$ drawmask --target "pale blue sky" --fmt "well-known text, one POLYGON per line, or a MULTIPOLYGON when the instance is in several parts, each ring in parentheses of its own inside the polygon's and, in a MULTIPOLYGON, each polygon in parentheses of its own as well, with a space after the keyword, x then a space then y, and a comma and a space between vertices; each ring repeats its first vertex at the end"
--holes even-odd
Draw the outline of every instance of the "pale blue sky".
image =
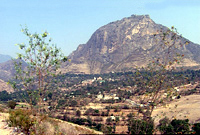
POLYGON ((200 0, 0 0, 0 54, 7 54, 13 56, 18 52, 18 48, 13 44, 26 42, 26 38, 20 31, 20 25, 24 26, 27 25, 30 31, 34 33, 36 32, 40 33, 46 30, 50 33, 50 37, 53 37, 53 42, 57 44, 57 46, 61 48, 65 55, 68 55, 77 48, 78 45, 86 43, 94 32, 100 27, 110 22, 122 19, 122 18, 131 16, 133 14, 141 15, 145 14, 149 14, 151 18, 157 23, 164 25, 168 27, 175 26, 182 35, 192 41, 192 42, 200 44, 200 0))

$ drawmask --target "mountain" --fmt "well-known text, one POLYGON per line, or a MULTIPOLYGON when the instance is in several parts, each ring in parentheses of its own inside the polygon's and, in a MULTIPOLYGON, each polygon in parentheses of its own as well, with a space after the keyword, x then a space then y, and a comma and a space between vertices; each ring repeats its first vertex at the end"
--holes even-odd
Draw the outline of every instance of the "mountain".
MULTIPOLYGON (((12 61, 14 60, 5 61, 7 62, 0 63, 0 91, 6 90, 8 92, 14 92, 14 90, 11 86, 7 84, 8 81, 14 78, 15 74, 15 70, 14 61, 17 62, 19 62, 19 59, 15 59, 17 60, 12 61)), ((22 62, 22 67, 24 70, 27 65, 23 60, 22 62)))
POLYGON ((6 55, 0 54, 0 63, 7 62, 5 61, 11 60, 12 57, 8 55, 6 55))
MULTIPOLYGON (((133 15, 124 19, 113 22, 101 27, 97 30, 94 33, 86 44, 79 45, 77 49, 69 55, 71 62, 69 63, 64 63, 61 70, 64 72, 73 73, 93 74, 100 73, 106 73, 114 71, 114 72, 127 71, 133 70, 137 67, 142 67, 147 65, 152 58, 157 56, 161 58, 162 52, 155 52, 154 50, 160 46, 154 36, 160 29, 167 30, 168 28, 160 24, 156 24, 148 15, 133 15)), ((184 46, 182 50, 179 50, 185 54, 184 61, 184 66, 200 66, 200 46, 191 42, 186 46, 184 46)), ((183 38, 184 42, 188 39, 183 38)))
MULTIPOLYGON (((15 70, 14 61, 12 60, 10 60, 3 63, 0 63, 0 79, 5 81, 9 81, 8 80, 13 78, 15 74, 15 70)), ((22 63, 22 67, 24 70, 27 64, 23 61, 22 63)), ((16 59, 15 62, 19 62, 19 59, 16 59)))
POLYGON ((10 93, 10 92, 14 92, 14 89, 3 80, 0 79, 0 92, 5 90, 6 91, 10 93))

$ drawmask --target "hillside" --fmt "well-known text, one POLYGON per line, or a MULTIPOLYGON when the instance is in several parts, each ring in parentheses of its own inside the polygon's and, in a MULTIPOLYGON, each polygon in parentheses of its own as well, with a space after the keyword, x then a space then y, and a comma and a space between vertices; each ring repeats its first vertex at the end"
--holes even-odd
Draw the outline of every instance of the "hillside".
POLYGON ((180 119, 189 119, 191 123, 196 123, 200 121, 200 117, 199 115, 195 115, 200 111, 200 106, 199 108, 200 102, 199 103, 200 97, 200 95, 188 95, 190 96, 185 96, 179 99, 177 99, 169 104, 165 107, 159 107, 154 110, 152 117, 156 118, 155 119, 155 124, 158 125, 160 119, 165 117, 165 116, 171 119, 175 119, 173 118, 180 119))
MULTIPOLYGON (((3 81, 8 81, 8 80, 13 78, 15 74, 15 68, 13 60, 10 60, 3 63, 0 63, 0 79, 5 80, 3 81)), ((23 69, 25 69, 26 65, 26 63, 24 62, 22 62, 23 69)), ((15 62, 19 62, 18 58, 16 61, 15 59, 15 62)))
POLYGON ((6 90, 8 93, 9 91, 9 93, 14 91, 13 88, 4 81, 0 79, 0 92, 6 90))
MULTIPOLYGON (((80 126, 76 124, 71 123, 60 120, 52 119, 53 120, 58 123, 61 133, 64 134, 76 135, 83 134, 103 134, 102 132, 96 131, 92 129, 90 129, 84 126, 80 126)), ((0 113, 0 131, 1 135, 10 135, 14 134, 19 135, 24 133, 21 132, 16 130, 16 127, 8 127, 8 125, 6 121, 8 119, 9 115, 8 113, 0 113)), ((52 131, 53 127, 50 123, 45 123, 47 124, 44 126, 48 126, 48 128, 46 127, 47 128, 45 134, 47 134, 52 135, 54 130, 53 129, 52 131)))
MULTIPOLYGON (((80 44, 76 50, 70 54, 71 63, 67 63, 63 64, 62 68, 62 72, 75 73, 94 74, 101 73, 117 72, 134 70, 137 67, 145 67, 153 57, 162 57, 162 51, 155 51, 159 46, 159 42, 155 39, 154 34, 161 30, 167 30, 168 28, 162 25, 156 23, 147 15, 133 15, 124 19, 113 22, 101 27, 97 30, 94 33, 86 44, 80 44)), ((183 66, 189 67, 198 66, 200 65, 200 56, 198 52, 200 51, 200 46, 191 42, 187 46, 183 46, 183 48, 179 50, 179 52, 185 54, 183 66)), ((187 41, 188 40, 182 37, 181 42, 187 41)))
MULTIPOLYGON (((13 60, 11 60, 1 63, 0 64, 0 91, 6 90, 8 92, 12 92, 14 91, 12 87, 6 83, 8 82, 6 81, 12 80, 15 75, 15 69, 13 60)), ((21 62, 23 63, 22 66, 23 64, 23 69, 25 69, 26 65, 26 63, 25 62, 21 62)), ((17 62, 20 60, 14 60, 17 62)))

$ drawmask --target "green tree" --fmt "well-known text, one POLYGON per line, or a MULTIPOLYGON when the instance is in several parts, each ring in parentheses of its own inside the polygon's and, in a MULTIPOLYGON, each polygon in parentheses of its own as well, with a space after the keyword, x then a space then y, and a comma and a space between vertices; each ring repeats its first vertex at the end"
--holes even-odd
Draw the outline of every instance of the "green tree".
POLYGON ((17 105, 15 101, 9 101, 8 103, 8 107, 12 109, 14 109, 16 105, 17 105))
POLYGON ((113 118, 109 117, 106 119, 106 122, 109 126, 112 122, 112 119, 113 118))
POLYGON ((13 86, 15 90, 23 90, 27 91, 30 100, 29 103, 32 109, 33 105, 33 100, 36 99, 36 102, 39 107, 38 113, 42 111, 42 105, 49 91, 53 91, 58 89, 58 84, 56 81, 55 77, 59 74, 58 70, 61 64, 61 62, 69 60, 61 53, 61 50, 55 45, 51 43, 52 39, 48 37, 49 33, 48 32, 44 32, 41 34, 34 33, 34 34, 30 33, 27 27, 26 28, 22 28, 22 31, 28 39, 28 43, 27 44, 23 43, 19 44, 16 44, 23 53, 18 53, 18 59, 21 61, 14 61, 16 71, 16 75, 15 80, 17 81, 10 81, 11 85, 13 86), (27 63, 27 66, 25 70, 23 70, 22 65, 23 61, 27 63))
POLYGON ((153 39, 157 45, 157 46, 151 48, 154 49, 153 59, 147 66, 142 68, 138 68, 133 77, 133 80, 136 87, 135 93, 137 94, 138 102, 137 108, 138 112, 136 116, 135 120, 129 120, 129 131, 133 134, 137 134, 141 133, 146 134, 146 133, 153 134, 153 127, 152 123, 153 123, 152 113, 155 108, 158 104, 164 104, 168 101, 174 100, 171 98, 180 94, 175 90, 174 87, 183 83, 184 78, 181 74, 179 78, 183 78, 180 82, 174 81, 173 70, 174 72, 182 61, 184 55, 180 53, 183 47, 188 44, 188 41, 182 38, 174 27, 171 27, 171 29, 162 29, 158 30, 156 34, 153 35, 153 39), (137 125, 141 125, 142 126, 137 126, 137 125), (134 127, 136 126, 138 127, 139 128, 134 127))
POLYGON ((154 129, 154 125, 152 120, 149 121, 136 119, 131 119, 129 122, 129 124, 128 129, 131 134, 153 134, 154 129))
POLYGON ((81 115, 81 111, 79 110, 76 111, 76 116, 80 117, 81 115))
POLYGON ((194 123, 192 128, 195 132, 195 134, 200 134, 200 123, 195 123, 195 125, 194 123))
POLYGON ((169 126, 170 122, 169 118, 166 117, 164 118, 159 121, 159 125, 157 127, 161 133, 161 134, 165 134, 165 133, 167 130, 169 126))
POLYGON ((116 116, 115 119, 116 124, 118 124, 120 120, 119 116, 116 116))
POLYGON ((172 72, 175 71, 175 70, 182 60, 184 55, 180 54, 180 51, 188 42, 181 38, 181 37, 178 33, 174 27, 170 28, 172 29, 161 29, 158 33, 154 35, 154 40, 156 40, 158 45, 161 45, 156 48, 155 49, 155 54, 153 58, 153 61, 149 63, 146 67, 139 69, 136 71, 136 75, 134 77, 135 84, 136 84, 139 97, 139 104, 138 111, 143 114, 143 119, 148 121, 151 119, 151 115, 155 107, 156 106, 161 103, 166 103, 166 101, 172 100, 173 95, 174 96, 178 96, 178 92, 173 88, 175 87, 177 82, 174 82, 174 78, 172 72), (167 96, 162 96, 165 92, 167 96), (160 56, 160 53, 162 53, 162 56, 160 56))
POLYGON ((187 119, 183 120, 179 120, 175 119, 170 122, 169 123, 169 119, 167 118, 165 118, 161 120, 159 125, 158 126, 158 127, 162 134, 189 134, 190 132, 190 127, 189 120, 187 119))
POLYGON ((5 91, 1 91, 0 94, 0 100, 3 101, 7 101, 12 99, 11 95, 6 91, 4 90, 5 91))
POLYGON ((74 107, 78 105, 78 102, 76 100, 72 100, 70 103, 71 106, 74 107))
POLYGON ((178 134, 179 133, 184 134, 188 134, 190 130, 189 125, 190 127, 189 120, 188 119, 182 120, 177 120, 175 119, 171 121, 171 125, 173 126, 173 130, 174 134, 178 134))

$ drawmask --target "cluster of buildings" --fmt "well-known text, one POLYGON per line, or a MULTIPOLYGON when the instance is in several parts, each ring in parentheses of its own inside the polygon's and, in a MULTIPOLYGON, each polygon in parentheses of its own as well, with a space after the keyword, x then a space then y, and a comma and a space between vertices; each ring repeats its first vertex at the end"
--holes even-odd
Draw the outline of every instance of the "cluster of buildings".
POLYGON ((90 84, 90 86, 93 82, 97 82, 97 81, 101 83, 106 81, 101 78, 103 77, 97 77, 99 78, 94 77, 94 79, 89 79, 82 81, 82 86, 84 86, 90 84))

